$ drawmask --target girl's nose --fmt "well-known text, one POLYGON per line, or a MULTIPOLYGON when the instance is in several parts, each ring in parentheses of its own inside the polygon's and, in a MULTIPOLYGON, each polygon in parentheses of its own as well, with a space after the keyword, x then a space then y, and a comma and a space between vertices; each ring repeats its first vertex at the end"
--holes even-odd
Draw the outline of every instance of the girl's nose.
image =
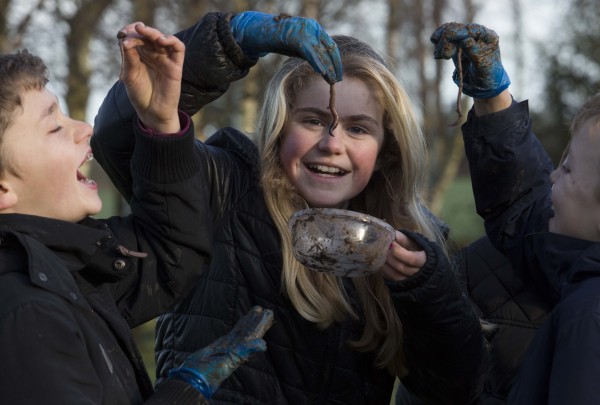
POLYGON ((329 127, 325 127, 321 135, 321 138, 319 142, 319 149, 327 151, 334 154, 338 154, 343 151, 344 143, 344 134, 341 125, 338 125, 330 135, 329 127))

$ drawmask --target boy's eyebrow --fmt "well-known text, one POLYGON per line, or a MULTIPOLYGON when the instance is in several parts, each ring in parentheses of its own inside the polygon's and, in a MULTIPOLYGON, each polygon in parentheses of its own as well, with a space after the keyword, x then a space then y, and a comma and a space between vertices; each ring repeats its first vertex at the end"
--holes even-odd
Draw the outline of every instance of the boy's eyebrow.
POLYGON ((57 99, 55 99, 48 108, 43 111, 40 118, 40 121, 44 120, 44 119, 53 114, 56 110, 58 106, 58 102, 57 99))

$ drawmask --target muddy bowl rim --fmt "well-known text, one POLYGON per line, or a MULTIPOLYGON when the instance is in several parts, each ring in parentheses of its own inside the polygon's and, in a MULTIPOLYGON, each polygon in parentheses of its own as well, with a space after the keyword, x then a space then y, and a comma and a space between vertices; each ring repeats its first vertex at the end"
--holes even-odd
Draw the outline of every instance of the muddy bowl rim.
POLYGON ((288 221, 288 227, 292 232, 297 221, 302 220, 312 215, 325 218, 330 218, 344 220, 351 220, 366 224, 372 224, 381 227, 388 231, 393 235, 393 239, 395 239, 395 229, 390 224, 385 221, 371 215, 355 211, 345 209, 333 208, 307 208, 295 212, 288 221))

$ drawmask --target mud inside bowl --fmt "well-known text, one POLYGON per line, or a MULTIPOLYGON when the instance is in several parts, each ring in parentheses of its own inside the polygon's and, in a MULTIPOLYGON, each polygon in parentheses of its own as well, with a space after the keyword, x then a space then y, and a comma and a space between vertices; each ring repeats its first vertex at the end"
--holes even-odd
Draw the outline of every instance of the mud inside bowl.
POLYGON ((312 270, 347 277, 355 277, 373 273, 379 270, 385 262, 390 244, 395 239, 395 232, 392 226, 380 219, 354 211, 328 208, 312 208, 299 211, 293 214, 288 223, 292 233, 292 248, 295 258, 300 262, 312 270))

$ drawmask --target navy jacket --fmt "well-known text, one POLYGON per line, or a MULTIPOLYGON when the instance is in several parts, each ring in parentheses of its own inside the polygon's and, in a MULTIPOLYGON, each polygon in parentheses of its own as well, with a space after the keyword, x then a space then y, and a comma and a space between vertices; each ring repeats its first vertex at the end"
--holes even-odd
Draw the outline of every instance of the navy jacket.
POLYGON ((463 128, 466 151, 470 166, 477 209, 484 219, 487 233, 494 245, 508 257, 523 279, 532 282, 543 297, 555 307, 532 341, 510 393, 508 404, 594 404, 600 397, 600 386, 597 378, 600 373, 600 311, 600 244, 555 234, 548 233, 548 220, 552 214, 550 199, 551 187, 549 177, 552 167, 550 160, 532 131, 527 102, 514 103, 509 109, 477 118, 472 110, 463 128))

